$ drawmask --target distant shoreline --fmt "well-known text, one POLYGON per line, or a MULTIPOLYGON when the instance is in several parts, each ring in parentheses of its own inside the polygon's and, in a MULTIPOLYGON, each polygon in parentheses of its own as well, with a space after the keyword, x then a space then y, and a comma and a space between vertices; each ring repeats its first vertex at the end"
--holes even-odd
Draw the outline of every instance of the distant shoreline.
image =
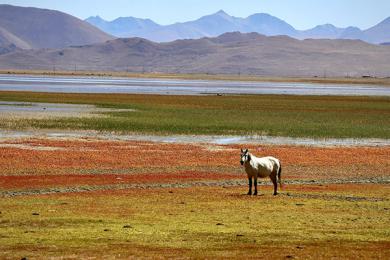
POLYGON ((358 78, 354 77, 336 78, 328 77, 330 78, 320 77, 272 77, 249 75, 210 74, 179 74, 157 73, 136 73, 126 72, 104 71, 56 71, 30 70, 0 70, 0 75, 25 75, 48 76, 81 76, 104 77, 114 77, 137 78, 177 79, 200 80, 219 80, 242 81, 265 82, 283 82, 306 83, 337 84, 360 84, 379 85, 390 86, 390 77, 385 78, 367 77, 362 77, 358 78))

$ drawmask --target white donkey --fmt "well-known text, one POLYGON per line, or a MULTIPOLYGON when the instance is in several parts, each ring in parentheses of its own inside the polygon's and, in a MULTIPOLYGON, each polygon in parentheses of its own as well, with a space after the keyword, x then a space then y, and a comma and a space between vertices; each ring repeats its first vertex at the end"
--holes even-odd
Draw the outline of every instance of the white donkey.
POLYGON ((252 177, 254 179, 254 183, 255 191, 253 195, 257 195, 258 191, 257 190, 257 181, 258 177, 264 178, 269 176, 274 186, 274 191, 273 195, 277 195, 277 179, 281 187, 282 183, 281 182, 281 171, 282 169, 280 161, 276 158, 272 157, 266 157, 258 158, 253 155, 249 153, 248 149, 244 150, 241 149, 241 158, 240 162, 242 166, 243 164, 248 177, 249 183, 249 188, 248 195, 252 195, 252 177))

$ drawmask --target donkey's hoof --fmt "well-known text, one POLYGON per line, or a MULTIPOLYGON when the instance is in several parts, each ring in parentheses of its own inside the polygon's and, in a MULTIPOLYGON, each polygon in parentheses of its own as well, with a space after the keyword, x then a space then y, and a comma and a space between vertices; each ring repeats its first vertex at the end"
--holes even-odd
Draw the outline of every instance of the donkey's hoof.
POLYGON ((276 193, 273 193, 274 196, 278 195, 278 193, 274 192, 276 193))
POLYGON ((254 192, 253 196, 254 195, 258 195, 258 192, 254 192))
POLYGON ((247 195, 252 195, 252 192, 248 192, 247 195))

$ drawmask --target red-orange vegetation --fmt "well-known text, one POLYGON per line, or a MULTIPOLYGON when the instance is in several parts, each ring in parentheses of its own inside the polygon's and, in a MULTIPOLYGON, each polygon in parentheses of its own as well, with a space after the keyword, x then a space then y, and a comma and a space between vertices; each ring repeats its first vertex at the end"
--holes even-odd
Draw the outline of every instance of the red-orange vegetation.
MULTIPOLYGON (((239 164, 240 145, 184 144, 162 143, 138 141, 128 141, 45 139, 20 139, 22 140, 0 142, 0 183, 1 187, 22 187, 26 185, 47 186, 57 183, 58 185, 77 184, 93 185, 114 183, 152 182, 176 180, 220 179, 243 178, 244 175, 238 174, 243 171, 239 164)), ((390 147, 336 147, 272 146, 251 145, 247 147, 257 156, 264 156, 271 155, 280 159, 284 168, 283 178, 287 179, 302 178, 326 178, 356 176, 388 176, 390 172, 390 147)))
POLYGON ((124 184, 134 184, 157 183, 174 183, 180 181, 218 180, 228 180, 237 178, 237 174, 212 174, 189 171, 186 172, 162 173, 132 174, 128 175, 124 174, 117 175, 119 174, 79 175, 34 175, 12 176, 0 176, 0 187, 4 189, 38 188, 56 187, 79 186, 107 185, 124 184))

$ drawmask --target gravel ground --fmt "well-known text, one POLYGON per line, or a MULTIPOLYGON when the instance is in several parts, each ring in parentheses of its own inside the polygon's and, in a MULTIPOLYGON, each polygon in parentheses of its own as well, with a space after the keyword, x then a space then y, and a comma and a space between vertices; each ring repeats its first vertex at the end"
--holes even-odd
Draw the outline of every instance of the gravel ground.
MULTIPOLYGON (((114 190, 137 189, 174 188, 206 187, 214 187, 218 186, 222 187, 247 186, 247 180, 228 180, 226 181, 196 181, 176 183, 158 183, 136 184, 120 184, 110 185, 88 186, 53 188, 18 190, 0 191, 0 197, 9 197, 33 195, 43 195, 61 193, 77 193, 81 192, 104 191, 114 190)), ((283 181, 283 184, 292 185, 315 185, 338 184, 390 184, 390 177, 376 177, 378 178, 356 179, 339 179, 317 180, 287 180, 283 181)), ((270 185, 268 181, 263 182, 259 182, 259 186, 270 185)), ((292 195, 287 192, 286 196, 302 196, 300 195, 292 195)), ((326 196, 325 194, 320 196, 326 196)))
POLYGON ((131 109, 118 109, 98 108, 93 105, 84 105, 53 103, 12 102, 4 101, 0 101, 0 119, 43 119, 52 118, 75 117, 83 118, 88 117, 98 117, 105 116, 100 113, 111 112, 123 112, 136 111, 131 109))

